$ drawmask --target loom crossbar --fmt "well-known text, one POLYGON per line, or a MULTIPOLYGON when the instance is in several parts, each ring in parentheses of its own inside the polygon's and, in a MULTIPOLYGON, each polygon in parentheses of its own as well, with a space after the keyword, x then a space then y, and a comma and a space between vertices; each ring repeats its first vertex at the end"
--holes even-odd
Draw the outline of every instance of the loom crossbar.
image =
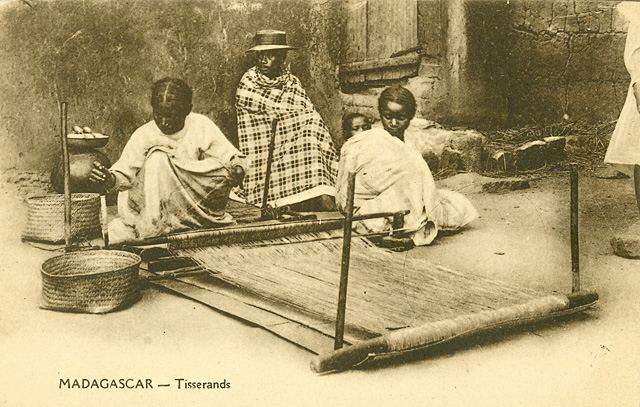
MULTIPOLYGON (((238 244, 280 238, 293 235, 325 232, 342 228, 345 221, 344 217, 331 218, 285 222, 272 222, 264 224, 256 224, 226 227, 214 229, 203 229, 177 233, 169 235, 142 239, 124 241, 112 246, 112 248, 121 247, 135 247, 167 244, 169 249, 185 249, 220 245, 225 244, 238 244)), ((353 216, 353 222, 377 218, 392 218, 398 215, 406 215, 408 211, 385 212, 353 216)))
POLYGON ((449 341, 462 336, 466 337, 495 329, 518 326, 542 320, 573 311, 577 312, 596 302, 599 296, 593 292, 576 292, 566 295, 552 295, 532 300, 523 304, 459 316, 455 318, 426 324, 416 327, 402 329, 366 341, 358 342, 351 346, 314 357, 311 362, 311 370, 317 373, 323 373, 348 369, 360 364, 377 356, 407 352, 422 349, 449 341))

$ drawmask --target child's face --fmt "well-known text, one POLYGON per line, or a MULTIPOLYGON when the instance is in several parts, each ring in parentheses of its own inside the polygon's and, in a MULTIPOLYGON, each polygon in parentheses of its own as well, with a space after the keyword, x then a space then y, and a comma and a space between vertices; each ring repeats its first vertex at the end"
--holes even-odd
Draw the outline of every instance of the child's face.
POLYGON ((384 129, 392 135, 404 141, 404 133, 410 123, 411 119, 409 115, 407 107, 398 103, 389 100, 380 110, 381 121, 384 129))
POLYGON ((359 116, 360 117, 356 117, 351 121, 350 136, 353 136, 363 131, 371 129, 371 126, 367 118, 359 116))

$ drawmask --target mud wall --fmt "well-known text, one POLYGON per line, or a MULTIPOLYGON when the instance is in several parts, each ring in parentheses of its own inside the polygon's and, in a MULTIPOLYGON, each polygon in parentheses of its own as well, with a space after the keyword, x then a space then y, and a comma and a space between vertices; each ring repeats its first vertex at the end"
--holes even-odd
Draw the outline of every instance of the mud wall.
POLYGON ((583 0, 533 0, 487 1, 471 0, 466 3, 468 53, 467 78, 469 86, 474 89, 476 98, 473 104, 492 108, 484 112, 485 120, 513 125, 533 123, 557 122, 567 118, 592 122, 616 120, 623 103, 630 78, 622 61, 628 23, 619 10, 619 2, 583 0))
MULTIPOLYGON (((462 125, 489 128, 537 123, 556 123, 566 119, 593 122, 616 120, 622 106, 629 80, 623 61, 623 54, 628 22, 621 12, 618 1, 562 0, 418 0, 418 39, 423 51, 423 63, 417 77, 398 80, 416 95, 420 116, 452 126, 462 125)), ((376 97, 384 87, 373 85, 354 94, 342 95, 348 111, 358 110, 375 115, 376 97)))
POLYGON ((167 75, 184 78, 194 89, 194 110, 211 117, 231 140, 236 139, 234 100, 235 87, 244 71, 254 63, 244 52, 250 46, 255 30, 271 28, 287 31, 289 42, 299 47, 300 51, 288 53, 291 69, 301 80, 312 100, 334 134, 339 137, 341 107, 337 89, 336 66, 340 51, 336 38, 342 38, 343 23, 338 0, 62 0, 29 0, 0 2, 0 147, 4 154, 0 169, 15 168, 47 171, 59 155, 59 101, 69 102, 69 123, 83 125, 112 137, 104 150, 112 160, 116 159, 131 133, 151 118, 149 91, 152 82, 167 75))

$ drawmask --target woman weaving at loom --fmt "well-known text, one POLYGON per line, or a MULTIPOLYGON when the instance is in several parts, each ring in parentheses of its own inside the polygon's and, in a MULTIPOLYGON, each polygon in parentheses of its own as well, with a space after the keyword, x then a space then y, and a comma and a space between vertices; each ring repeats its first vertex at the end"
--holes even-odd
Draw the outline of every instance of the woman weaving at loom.
POLYGON ((285 32, 269 31, 258 31, 255 37, 255 46, 247 51, 256 55, 256 65, 244 74, 237 88, 236 99, 239 144, 241 150, 251 162, 243 187, 248 202, 257 205, 262 204, 273 119, 277 124, 267 203, 277 206, 289 205, 292 210, 335 210, 333 200, 335 180, 337 173, 337 155, 330 135, 321 117, 316 111, 297 77, 290 73, 287 67, 283 66, 287 51, 294 48, 287 45, 285 32))
MULTIPOLYGON (((416 101, 411 92, 399 85, 384 89, 379 98, 378 108, 384 129, 373 129, 356 134, 345 143, 342 148, 338 179, 336 187, 336 202, 339 208, 344 208, 346 201, 348 172, 356 172, 354 214, 362 215, 371 213, 409 211, 404 220, 404 229, 411 233, 411 239, 415 245, 426 245, 432 242, 439 230, 457 230, 478 217, 478 213, 469 201, 461 193, 437 189, 431 171, 419 152, 404 142, 404 134, 416 111, 416 101)), ((382 218, 359 222, 356 227, 365 233, 390 231, 392 223, 387 219, 382 218)))
POLYGON ((153 83, 151 99, 154 119, 137 129, 127 143, 120 158, 109 171, 97 162, 90 177, 91 182, 102 183, 107 190, 120 191, 118 198, 118 218, 109 223, 109 235, 113 242, 131 239, 152 237, 180 230, 227 225, 235 222, 225 210, 231 188, 241 183, 244 176, 244 157, 226 138, 214 123, 204 115, 192 113, 192 91, 186 83, 178 79, 166 78, 153 83))

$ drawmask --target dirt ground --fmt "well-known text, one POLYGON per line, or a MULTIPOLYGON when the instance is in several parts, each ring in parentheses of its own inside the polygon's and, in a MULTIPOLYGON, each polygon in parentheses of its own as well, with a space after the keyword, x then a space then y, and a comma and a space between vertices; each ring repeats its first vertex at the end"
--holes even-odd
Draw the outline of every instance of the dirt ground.
MULTIPOLYGON (((529 329, 432 357, 386 363, 373 368, 319 376, 309 370, 310 353, 257 327, 250 326, 191 301, 152 289, 144 290, 142 300, 126 310, 105 315, 69 314, 38 309, 41 287, 39 267, 53 253, 34 248, 19 241, 26 216, 25 192, 4 182, 0 194, 0 242, 4 250, 0 265, 0 400, 4 406, 183 405, 275 405, 344 406, 348 405, 559 406, 640 406, 640 299, 640 261, 614 257, 608 239, 638 219, 630 179, 604 180, 584 176, 580 180, 580 224, 582 287, 595 290, 601 295, 598 307, 585 315, 554 325, 529 329), (198 390, 170 388, 138 389, 59 389, 59 380, 63 379, 150 378, 156 383, 173 383, 178 377, 194 381, 228 381, 229 389, 198 390)), ((439 238, 432 246, 415 249, 406 254, 463 271, 472 271, 535 287, 567 292, 571 290, 571 266, 569 242, 569 184, 566 172, 534 180, 530 189, 497 194, 468 194, 482 217, 459 234, 439 238)))

